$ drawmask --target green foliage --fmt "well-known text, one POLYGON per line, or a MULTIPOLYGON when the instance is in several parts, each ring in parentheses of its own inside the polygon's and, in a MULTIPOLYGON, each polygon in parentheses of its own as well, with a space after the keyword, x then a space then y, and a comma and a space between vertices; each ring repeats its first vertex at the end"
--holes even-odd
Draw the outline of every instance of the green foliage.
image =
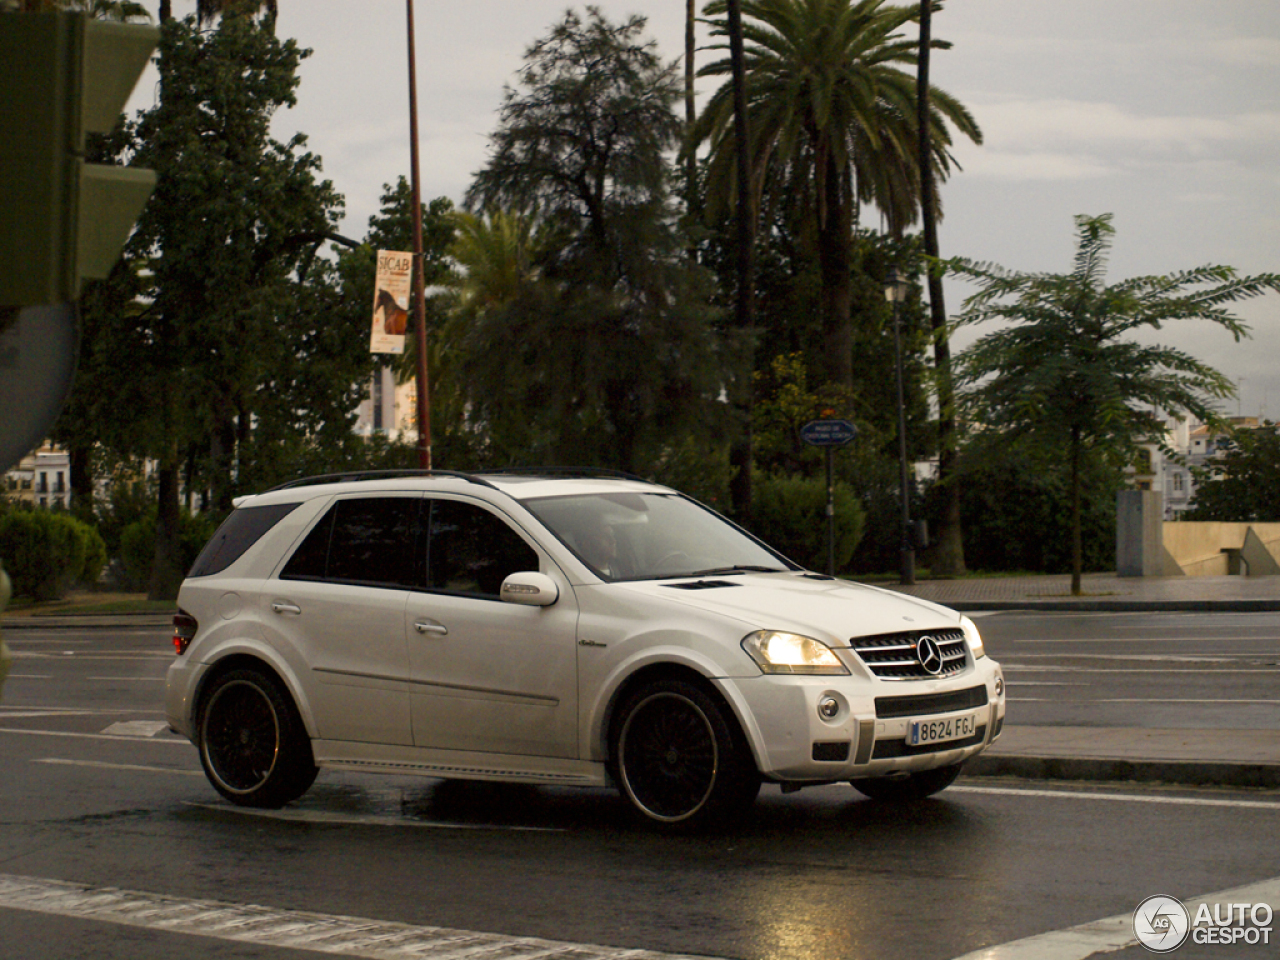
POLYGON ((61 599, 75 583, 96 581, 106 563, 106 547, 98 533, 91 527, 62 512, 15 509, 0 514, 0 556, 11 579, 14 594, 40 601, 61 599))
POLYGON ((1280 429, 1273 422, 1254 429, 1236 429, 1228 440, 1218 442, 1219 450, 1225 449, 1225 456, 1211 465, 1193 470, 1196 481, 1193 508, 1184 515, 1186 520, 1241 522, 1280 522, 1280 429))
MULTIPOLYGON (((898 238, 915 219, 921 190, 917 149, 916 77, 917 42, 904 27, 919 14, 916 5, 893 5, 877 0, 741 0, 750 143, 741 148, 736 139, 734 85, 728 80, 713 94, 690 135, 686 152, 708 143, 711 155, 706 177, 707 211, 714 220, 736 204, 739 154, 747 150, 755 210, 763 214, 767 229, 782 221, 811 265, 806 272, 818 284, 814 316, 821 322, 817 356, 826 380, 852 388, 862 353, 855 339, 857 300, 854 237, 859 205, 870 202, 884 215, 891 234, 898 238)), ((977 143, 981 132, 966 109, 943 91, 931 91, 929 114, 933 165, 937 182, 944 180, 952 164, 948 124, 977 143)), ((703 66, 698 75, 726 77, 733 71, 730 58, 703 66)), ((708 16, 723 17, 728 6, 723 0, 707 4, 708 16)), ((728 37, 727 20, 711 20, 713 37, 728 37)))
MULTIPOLYGON (((996 572, 1021 571, 1044 573, 1066 573, 1071 571, 1071 509, 1068 485, 1060 472, 1049 471, 1034 461, 1013 458, 975 465, 960 477, 962 523, 966 534, 966 565, 970 570, 996 572)), ((1114 571, 1116 542, 1116 495, 1124 485, 1123 472, 1110 464, 1100 474, 1086 478, 1090 495, 1082 505, 1082 571, 1114 571)), ((932 529, 943 508, 942 491, 932 487, 926 494, 924 508, 932 529)))
POLYGON ((604 465, 642 474, 661 462, 690 435, 712 438, 723 413, 716 401, 727 363, 725 342, 714 334, 709 274, 688 262, 667 191, 668 149, 681 128, 672 109, 678 90, 673 68, 662 64, 642 35, 643 18, 612 25, 593 7, 584 19, 572 11, 527 53, 520 88, 508 91, 490 160, 468 191, 468 205, 491 212, 464 222, 455 254, 473 274, 464 284, 447 348, 460 360, 450 368, 476 456, 492 466, 516 463, 604 465))
POLYGON ((1144 345, 1129 339, 1133 333, 1174 320, 1199 320, 1218 324, 1239 340, 1248 330, 1225 306, 1280 288, 1280 276, 1238 277, 1230 267, 1208 266, 1167 276, 1144 276, 1105 286, 1104 277, 1114 229, 1109 215, 1076 217, 1078 251, 1070 274, 1024 274, 964 259, 947 261, 949 271, 981 286, 966 302, 960 325, 1000 322, 999 328, 984 335, 959 357, 957 381, 966 418, 984 426, 973 438, 967 456, 982 462, 1012 456, 1033 456, 1066 483, 1073 516, 1073 593, 1080 590, 1082 528, 1079 514, 1086 478, 1104 463, 1134 457, 1138 444, 1157 435, 1159 424, 1149 411, 1184 412, 1205 423, 1220 423, 1211 402, 1233 395, 1234 387, 1224 375, 1174 347, 1144 345))
MULTIPOLYGON (((759 538, 806 568, 825 572, 827 568, 828 546, 828 529, 826 516, 827 492, 825 482, 802 477, 762 474, 756 479, 751 530, 759 538)), ((862 535, 866 518, 855 491, 846 484, 836 483, 834 493, 836 527, 835 550, 835 568, 837 572, 845 569, 862 535)))
MULTIPOLYGON (((146 590, 151 581, 155 561, 156 539, 156 519, 154 513, 130 524, 121 532, 119 558, 121 563, 123 586, 132 591, 146 590)), ((214 519, 207 515, 195 515, 183 510, 181 515, 178 559, 182 570, 189 570, 196 558, 216 529, 214 519)))

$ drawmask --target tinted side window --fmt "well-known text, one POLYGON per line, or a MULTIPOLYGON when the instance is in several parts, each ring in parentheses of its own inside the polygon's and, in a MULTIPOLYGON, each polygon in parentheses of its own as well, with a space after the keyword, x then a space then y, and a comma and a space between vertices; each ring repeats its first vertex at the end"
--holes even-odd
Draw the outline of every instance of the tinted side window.
POLYGON ((369 497, 337 501, 299 547, 280 575, 285 579, 317 579, 385 586, 412 587, 421 583, 416 564, 419 508, 422 500, 415 497, 369 497))
POLYGON ((502 581, 512 572, 539 570, 539 561, 536 552, 500 518, 477 506, 456 501, 438 500, 432 502, 428 562, 428 584, 433 589, 498 597, 502 581))
POLYGON ((238 559, 269 530, 300 504, 294 503, 244 507, 234 510, 220 526, 198 556, 188 576, 193 577, 209 576, 220 572, 228 567, 238 559))

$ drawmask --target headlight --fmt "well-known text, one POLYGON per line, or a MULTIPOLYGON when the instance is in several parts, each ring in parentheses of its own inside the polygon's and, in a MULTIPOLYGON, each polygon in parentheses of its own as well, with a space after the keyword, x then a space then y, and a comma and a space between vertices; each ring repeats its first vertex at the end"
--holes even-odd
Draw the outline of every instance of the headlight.
POLYGON ((828 646, 812 638, 785 632, 771 631, 759 631, 744 638, 741 645, 765 674, 844 675, 850 673, 828 646))
POLYGON ((975 661, 986 656, 983 642, 977 627, 970 618, 961 616, 961 626, 975 661))

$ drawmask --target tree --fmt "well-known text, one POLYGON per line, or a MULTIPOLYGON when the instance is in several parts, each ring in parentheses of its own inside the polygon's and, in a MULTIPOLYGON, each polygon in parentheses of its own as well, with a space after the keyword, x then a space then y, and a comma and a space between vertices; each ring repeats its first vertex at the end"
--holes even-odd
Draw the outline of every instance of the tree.
MULTIPOLYGON (((965 572, 965 562, 961 518, 961 492, 956 479, 957 429, 948 324, 941 271, 932 268, 927 271, 930 311, 929 316, 933 337, 937 397, 939 411, 938 424, 939 488, 943 502, 941 521, 938 525, 932 563, 934 575, 955 575, 965 572)), ((917 87, 918 170, 920 177, 921 231, 925 256, 936 261, 940 256, 937 228, 939 202, 937 182, 930 159, 933 155, 932 132, 928 119, 930 112, 930 74, 932 39, 932 13, 942 5, 938 0, 920 0, 917 87)))
POLYGON ((518 420, 523 439, 511 449, 490 451, 501 459, 521 448, 542 461, 607 465, 638 472, 654 461, 665 438, 694 423, 709 423, 713 399, 721 387, 710 320, 708 275, 688 260, 669 193, 671 170, 668 152, 678 141, 682 127, 674 111, 680 90, 675 68, 659 60, 638 16, 614 25, 592 6, 584 17, 571 11, 526 53, 518 88, 508 88, 487 166, 478 173, 467 195, 468 209, 529 219, 529 228, 541 237, 536 252, 537 283, 526 285, 515 298, 476 313, 462 341, 469 416, 487 437, 499 437, 518 420))
POLYGON ((1219 444, 1220 449, 1225 448, 1225 455, 1212 465, 1195 469, 1196 485, 1192 508, 1184 517, 1189 520, 1239 522, 1280 522, 1280 430, 1275 423, 1267 423, 1257 428, 1244 428, 1233 431, 1229 440, 1219 444))
POLYGON ((182 577, 178 547, 181 482, 209 492, 208 506, 226 510, 239 484, 258 484, 271 462, 284 468, 298 461, 296 443, 349 429, 361 382, 370 372, 365 316, 346 338, 334 318, 335 298, 328 270, 313 270, 303 283, 295 273, 333 230, 342 203, 328 182, 318 180, 319 159, 304 150, 304 136, 280 144, 268 135, 273 111, 293 103, 297 64, 305 54, 292 41, 280 42, 251 20, 236 18, 212 33, 200 33, 191 19, 167 22, 162 28, 159 63, 163 88, 160 103, 131 127, 135 159, 159 173, 159 183, 104 297, 76 390, 85 390, 98 439, 118 454, 157 461, 156 561, 150 593, 157 598, 173 596, 182 577))
POLYGON ((1109 215, 1076 217, 1077 250, 1070 274, 1025 274, 961 258, 945 261, 948 270, 982 288, 966 300, 958 324, 972 325, 995 321, 1009 324, 984 335, 961 355, 957 372, 963 413, 978 427, 969 454, 979 461, 1031 450, 1046 471, 1066 471, 1071 514, 1072 592, 1081 593, 1081 504, 1085 472, 1107 459, 1130 460, 1141 442, 1154 438, 1160 426, 1150 411, 1185 412, 1205 423, 1221 422, 1210 403, 1234 395, 1234 387, 1224 375, 1178 348, 1137 343, 1129 335, 1146 328, 1156 329, 1173 320, 1202 320, 1224 327, 1237 341, 1248 333, 1245 324, 1227 310, 1225 305, 1280 289, 1280 275, 1239 276, 1228 266, 1206 266, 1165 276, 1142 276, 1104 286, 1104 277, 1114 229, 1109 215))
MULTIPOLYGON (((812 232, 811 245, 820 267, 824 354, 828 379, 847 388, 853 381, 851 289, 853 231, 859 203, 870 202, 883 212, 895 236, 914 220, 919 195, 914 78, 901 68, 916 64, 916 46, 898 31, 918 14, 914 6, 890 6, 880 0, 742 0, 751 138, 750 167, 757 207, 767 198, 800 206, 812 232)), ((698 122, 694 142, 710 142, 709 210, 733 203, 738 149, 733 136, 733 88, 727 83, 714 94, 698 122)), ((934 171, 944 177, 950 167, 948 122, 977 142, 981 134, 967 110, 942 91, 934 90, 929 114, 934 171)), ((733 69, 729 59, 701 68, 699 76, 721 76, 733 69)), ((727 0, 715 0, 706 7, 710 15, 724 14, 727 0)), ((728 23, 713 20, 713 34, 727 36, 728 23)))

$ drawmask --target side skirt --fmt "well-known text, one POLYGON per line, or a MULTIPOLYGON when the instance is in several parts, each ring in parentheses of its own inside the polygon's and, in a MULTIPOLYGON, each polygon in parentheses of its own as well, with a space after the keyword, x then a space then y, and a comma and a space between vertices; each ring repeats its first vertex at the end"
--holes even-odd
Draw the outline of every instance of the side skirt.
POLYGON ((320 768, 358 772, 424 776, 453 779, 600 787, 609 785, 604 764, 595 762, 553 758, 467 752, 335 741, 313 740, 312 747, 315 760, 320 768))

